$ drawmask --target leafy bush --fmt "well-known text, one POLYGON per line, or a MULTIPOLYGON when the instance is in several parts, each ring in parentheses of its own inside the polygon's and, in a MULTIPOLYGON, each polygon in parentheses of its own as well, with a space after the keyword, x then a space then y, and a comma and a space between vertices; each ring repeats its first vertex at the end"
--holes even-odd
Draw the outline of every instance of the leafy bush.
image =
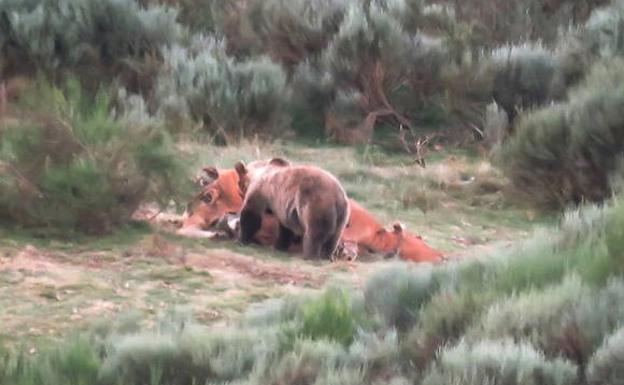
POLYGON ((240 23, 242 38, 251 41, 253 48, 252 52, 270 55, 272 59, 281 64, 291 73, 296 66, 309 58, 319 54, 326 46, 329 40, 336 32, 344 14, 347 5, 344 1, 336 0, 314 0, 310 1, 298 0, 251 0, 244 15, 245 21, 240 23))
POLYGON ((203 383, 209 380, 229 381, 246 377, 252 369, 255 361, 268 347, 260 344, 257 333, 235 334, 221 333, 213 334, 192 325, 188 325, 178 333, 128 335, 114 345, 114 349, 103 363, 100 373, 100 380, 106 384, 124 383, 145 384, 157 383, 178 384, 187 384, 196 381, 203 383))
POLYGON ((429 302, 424 306, 419 316, 419 321, 410 331, 402 342, 401 350, 409 364, 421 369, 425 369, 433 359, 441 346, 454 343, 458 341, 491 300, 487 294, 459 292, 448 292, 442 291, 433 296, 429 302))
POLYGON ((127 222, 140 203, 146 200, 154 200, 164 204, 181 192, 185 182, 185 174, 166 134, 159 126, 114 118, 111 114, 111 100, 106 91, 101 91, 92 99, 85 95, 77 82, 70 81, 64 91, 43 84, 23 98, 24 109, 37 112, 34 118, 23 118, 18 125, 9 127, 3 132, 0 150, 1 173, 0 194, 0 211, 5 213, 14 221, 20 224, 74 229, 90 233, 103 233, 127 222))
POLYGON ((558 66, 557 60, 553 52, 539 45, 530 45, 524 45, 501 48, 494 51, 488 61, 488 66, 486 70, 491 72, 489 76, 492 80, 492 95, 496 103, 501 106, 508 116, 510 123, 512 123, 520 110, 542 105, 551 98, 552 94, 550 90, 555 77, 555 72, 558 66))
POLYGON ((622 383, 624 379, 624 329, 620 329, 604 341, 604 344, 595 354, 590 363, 588 371, 588 383, 593 385, 606 384, 615 384, 622 383))
POLYGON ((384 123, 397 127, 401 125, 412 128, 414 120, 424 119, 426 114, 420 110, 440 103, 431 100, 440 95, 441 69, 447 56, 441 40, 417 33, 411 34, 404 28, 408 5, 402 1, 373 1, 368 5, 364 2, 350 2, 346 8, 337 8, 336 15, 331 21, 338 20, 337 27, 331 35, 322 39, 327 42, 320 52, 306 61, 301 61, 295 69, 292 82, 294 91, 294 108, 299 118, 313 130, 324 126, 326 135, 336 141, 348 143, 366 143, 371 140, 376 125, 384 123))
POLYGON ((353 385, 362 383, 364 367, 364 363, 352 358, 341 344, 324 340, 313 341, 307 340, 299 340, 295 345, 292 351, 286 354, 270 370, 266 379, 258 383, 295 385, 299 384, 336 384, 353 385))
POLYGON ((275 64, 265 57, 261 57, 239 62, 225 54, 223 43, 214 39, 201 37, 194 40, 190 48, 175 47, 165 52, 165 67, 159 78, 157 94, 161 108, 165 116, 174 114, 201 122, 224 140, 235 138, 242 138, 247 135, 262 133, 277 133, 284 125, 282 112, 287 95, 286 88, 286 77, 280 66, 275 64))
POLYGON ((567 103, 540 110, 521 120, 517 129, 517 135, 510 140, 501 151, 504 169, 518 189, 527 194, 539 204, 560 208, 570 203, 578 204, 584 201, 601 201, 612 193, 611 174, 622 171, 617 169, 619 159, 624 149, 624 137, 620 128, 623 122, 621 111, 624 104, 624 90, 621 86, 624 73, 623 69, 624 62, 615 59, 603 64, 597 64, 582 85, 571 92, 567 103))
POLYGON ((469 25, 474 42, 485 48, 490 48, 508 43, 516 44, 528 41, 543 41, 549 45, 554 43, 559 36, 561 29, 568 28, 570 24, 579 24, 584 22, 588 17, 592 9, 605 4, 609 0, 567 0, 546 2, 538 0, 468 0, 460 3, 455 3, 454 11, 458 23, 469 25))
POLYGON ((205 32, 212 32, 216 29, 215 20, 214 1, 210 0, 137 0, 140 4, 144 5, 165 4, 177 7, 179 10, 178 20, 182 24, 189 27, 192 31, 200 33, 205 32))
MULTIPOLYGON (((591 344, 587 337, 591 330, 599 330, 599 324, 594 325, 580 321, 576 316, 578 307, 586 304, 595 303, 596 299, 587 288, 583 286, 578 279, 571 279, 560 285, 541 291, 531 291, 509 298, 491 306, 474 330, 468 333, 474 340, 508 338, 527 341, 533 346, 544 352, 547 356, 554 357, 563 356, 574 361, 581 366, 585 364, 595 346, 591 344)), ((598 317, 607 317, 610 312, 608 309, 600 309, 605 311, 598 317)))
POLYGON ((465 385, 497 384, 506 385, 553 385, 557 384, 566 385, 574 383, 576 379, 576 368, 565 361, 559 359, 548 361, 536 350, 526 344, 515 344, 509 341, 497 342, 489 341, 481 342, 473 346, 463 341, 456 346, 448 348, 441 351, 439 360, 423 380, 422 385, 450 384, 465 385))
POLYGON ((34 359, 28 357, 24 354, 9 354, 5 356, 5 361, 0 364, 0 383, 20 385, 42 384, 57 385, 92 385, 97 383, 100 360, 94 353, 88 340, 84 338, 79 338, 42 351, 34 359))
POLYGON ((161 6, 141 8, 135 0, 60 0, 32 0, 28 1, 5 1, 0 4, 0 52, 4 57, 4 68, 0 68, 5 75, 32 74, 36 71, 44 71, 53 78, 57 78, 67 71, 71 71, 94 89, 102 80, 119 78, 134 92, 148 89, 158 67, 156 62, 161 46, 171 44, 180 38, 183 29, 176 21, 176 10, 161 6))
POLYGON ((317 300, 306 305, 303 310, 302 328, 301 332, 303 336, 313 339, 326 338, 347 345, 351 343, 355 330, 356 322, 352 313, 348 298, 344 292, 335 290, 330 290, 317 300))
POLYGON ((401 265, 386 269, 376 274, 368 281, 364 290, 365 306, 374 316, 384 321, 386 325, 404 331, 416 322, 421 306, 428 302, 432 294, 436 289, 436 283, 432 278, 431 271, 423 269, 409 269, 401 265))

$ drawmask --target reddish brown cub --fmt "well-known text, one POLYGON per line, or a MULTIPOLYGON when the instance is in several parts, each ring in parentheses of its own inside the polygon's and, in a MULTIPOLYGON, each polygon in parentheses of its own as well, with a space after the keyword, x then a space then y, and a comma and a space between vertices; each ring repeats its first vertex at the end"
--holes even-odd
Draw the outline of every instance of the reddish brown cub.
POLYGON ((302 237, 304 258, 318 258, 331 259, 333 255, 349 216, 349 206, 346 194, 337 179, 329 173, 317 167, 306 165, 293 165, 282 159, 276 158, 269 161, 252 162, 247 166, 240 162, 236 166, 245 197, 240 216, 240 241, 245 244, 250 243, 261 226, 263 214, 272 213, 279 222, 279 233, 274 247, 285 252, 296 237, 302 237))

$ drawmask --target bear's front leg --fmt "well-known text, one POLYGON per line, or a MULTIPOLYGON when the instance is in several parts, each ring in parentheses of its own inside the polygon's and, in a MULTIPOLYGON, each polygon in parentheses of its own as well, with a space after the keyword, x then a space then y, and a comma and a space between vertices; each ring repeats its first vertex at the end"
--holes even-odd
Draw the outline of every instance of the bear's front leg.
POLYGON ((260 214, 253 210, 248 208, 244 208, 241 212, 240 217, 240 232, 239 241, 243 244, 248 244, 252 242, 254 236, 261 227, 262 223, 262 218, 260 214))
POLYGON ((292 244, 296 235, 292 231, 280 223, 279 226, 278 236, 274 246, 277 250, 286 252, 292 244))

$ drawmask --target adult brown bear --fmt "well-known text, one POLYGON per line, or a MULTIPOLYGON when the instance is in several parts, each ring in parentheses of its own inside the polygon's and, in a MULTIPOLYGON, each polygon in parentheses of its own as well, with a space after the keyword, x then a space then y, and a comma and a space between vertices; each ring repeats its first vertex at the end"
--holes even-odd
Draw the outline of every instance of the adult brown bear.
POLYGON ((287 250, 297 236, 302 237, 304 258, 320 258, 331 259, 337 246, 349 216, 349 204, 345 191, 335 177, 326 171, 312 165, 291 165, 288 161, 278 158, 267 161, 256 161, 247 166, 240 162, 235 167, 239 175, 240 186, 245 198, 240 216, 240 242, 249 243, 261 227, 263 215, 268 212, 273 214, 279 222, 278 236, 274 246, 279 250, 287 250))

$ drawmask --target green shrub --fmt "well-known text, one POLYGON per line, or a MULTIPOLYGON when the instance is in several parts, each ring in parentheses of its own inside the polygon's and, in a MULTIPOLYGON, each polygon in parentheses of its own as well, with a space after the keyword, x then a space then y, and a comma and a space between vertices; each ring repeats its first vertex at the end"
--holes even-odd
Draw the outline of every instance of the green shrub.
POLYGON ((204 383, 208 381, 217 381, 222 382, 246 379, 250 376, 256 363, 260 364, 276 351, 277 345, 276 333, 270 330, 257 331, 253 330, 241 331, 230 329, 214 332, 190 322, 185 324, 177 330, 147 332, 122 337, 113 343, 99 373, 100 381, 105 384, 129 383, 134 384, 175 384, 204 383))
MULTIPOLYGON (((517 341, 523 339, 550 356, 558 356, 567 353, 579 354, 579 351, 565 352, 566 334, 575 332, 572 325, 565 322, 565 318, 569 317, 575 307, 580 303, 589 299, 589 291, 577 278, 568 280, 562 284, 543 290, 534 290, 515 295, 492 305, 468 335, 474 340, 512 338, 517 341)), ((579 337, 576 334, 570 338, 579 337)), ((572 359, 577 357, 567 357, 572 359)))
POLYGON ((404 1, 372 1, 368 6, 366 2, 353 2, 339 12, 333 20, 338 20, 337 27, 321 51, 296 67, 293 74, 294 109, 297 114, 296 118, 304 122, 308 130, 318 131, 324 126, 326 135, 339 142, 360 144, 371 142, 376 125, 384 123, 394 126, 412 127, 414 121, 427 119, 432 115, 425 112, 437 109, 440 102, 434 97, 441 97, 440 87, 442 67, 447 57, 442 41, 419 33, 411 34, 404 28, 406 15, 411 12, 404 1))
POLYGON ((150 199, 165 204, 180 193, 185 185, 185 172, 165 132, 160 126, 115 118, 111 114, 111 101, 107 93, 101 90, 94 99, 85 96, 77 82, 69 82, 64 91, 43 84, 23 99, 24 110, 35 111, 32 118, 25 118, 17 125, 9 127, 1 134, 0 161, 2 165, 0 189, 0 212, 6 212, 12 221, 25 225, 56 227, 79 230, 88 233, 103 233, 127 222, 140 203, 150 199))
POLYGON ((349 348, 349 353, 358 360, 365 363, 365 374, 368 382, 370 381, 374 383, 376 379, 384 380, 391 374, 395 374, 400 373, 400 366, 401 362, 400 357, 398 333, 392 330, 381 333, 375 333, 359 332, 354 341, 349 348))
POLYGON ((528 241, 507 253, 502 253, 498 263, 492 265, 498 270, 492 273, 492 280, 483 282, 501 292, 508 294, 514 291, 532 287, 542 287, 558 282, 569 272, 576 273, 588 283, 603 285, 611 277, 622 275, 621 253, 613 248, 609 249, 609 238, 617 246, 621 241, 622 223, 618 220, 622 212, 622 198, 617 197, 600 207, 591 205, 575 210, 568 211, 557 231, 539 231, 528 241))
POLYGON ((176 6, 179 10, 178 21, 182 24, 189 27, 191 31, 199 33, 206 32, 214 32, 215 28, 214 1, 210 0, 137 0, 140 4, 151 5, 155 5, 166 4, 172 6, 176 6))
POLYGON ((53 385, 92 385, 97 383, 100 361, 91 348, 90 342, 84 338, 79 338, 69 342, 60 344, 53 348, 43 349, 34 356, 28 356, 24 353, 10 353, 5 356, 3 361, 0 365, 0 383, 4 384, 27 385, 36 385, 40 384, 53 385))
POLYGON ((549 45, 555 43, 560 34, 562 29, 569 28, 570 24, 576 24, 583 23, 587 18, 591 10, 606 3, 606 0, 578 0, 546 2, 538 0, 514 0, 504 1, 482 0, 467 0, 456 4, 453 10, 456 15, 456 23, 470 25, 475 43, 485 48, 489 48, 508 43, 516 44, 528 41, 542 41, 549 45))
POLYGON ((563 320, 573 329, 576 329, 580 337, 579 340, 582 344, 583 361, 586 362, 589 357, 601 344, 606 337, 619 327, 624 326, 624 309, 620 305, 624 299, 624 282, 620 278, 616 279, 611 279, 604 288, 594 291, 591 296, 579 301, 577 306, 572 312, 571 316, 563 320))
POLYGON ((355 331, 356 323, 348 298, 345 292, 336 290, 329 290, 320 298, 307 304, 303 308, 303 314, 301 334, 306 337, 314 340, 324 338, 344 344, 349 345, 353 339, 355 331))
POLYGON ((426 269, 411 269, 401 264, 381 271, 369 279, 364 290, 365 306, 373 316, 383 320, 386 325, 395 328, 400 331, 405 331, 417 321, 420 309, 430 298, 436 289, 436 283, 432 278, 431 271, 426 269))
POLYGON ((275 299, 271 299, 255 304, 251 304, 247 309, 243 315, 242 324, 249 327, 265 327, 291 321, 300 317, 302 312, 303 307, 311 301, 310 297, 303 295, 289 296, 285 298, 275 299))
POLYGON ((558 64, 554 53, 540 45, 534 45, 524 44, 524 45, 501 48, 493 52, 487 63, 487 71, 492 73, 488 76, 493 79, 492 94, 495 102, 503 108, 512 124, 519 110, 526 109, 544 104, 551 96, 550 90, 558 64))
POLYGON ((343 345, 325 340, 312 341, 308 340, 298 340, 292 351, 284 355, 281 360, 271 367, 266 378, 258 383, 291 385, 306 384, 321 384, 325 385, 336 384, 353 385, 362 383, 364 374, 364 363, 348 354, 343 345))
POLYGON ((624 104, 624 89, 621 85, 624 74, 622 61, 614 59, 604 64, 596 64, 581 86, 571 91, 568 102, 540 110, 522 119, 517 128, 517 133, 501 150, 504 170, 518 190, 525 193, 538 204, 550 207, 561 208, 568 204, 578 204, 584 201, 601 201, 612 193, 611 174, 618 173, 619 159, 624 149, 624 136, 620 130, 623 120, 620 112, 624 104))
MULTIPOLYGON (((439 288, 423 305, 415 325, 401 342, 401 348, 408 365, 422 369, 432 360, 441 345, 455 342, 474 329, 492 306, 492 312, 503 327, 504 332, 487 335, 492 337, 513 335, 518 338, 534 338, 535 343, 547 342, 549 346, 540 346, 555 355, 564 354, 583 364, 603 337, 613 329, 621 316, 617 311, 609 310, 609 305, 618 299, 618 286, 614 281, 602 291, 590 290, 593 285, 600 287, 621 273, 620 253, 611 254, 607 252, 605 232, 620 233, 621 226, 606 224, 618 222, 621 202, 617 199, 604 207, 591 206, 567 213, 558 231, 544 230, 535 233, 532 238, 509 249, 499 249, 486 256, 435 268, 433 277, 439 288), (572 272, 583 279, 582 290, 585 295, 576 297, 566 289, 570 284, 558 286, 564 277, 572 272), (507 312, 497 306, 506 302, 509 306, 507 312), (519 300, 510 299, 508 295, 517 295, 519 300), (558 311, 553 303, 559 303, 558 311), (596 313, 590 309, 596 305, 596 313), (518 331, 513 333, 505 327, 518 331)), ((613 236, 615 243, 621 239, 613 236)))
POLYGON ((4 57, 4 73, 10 76, 17 74, 32 74, 36 71, 44 71, 53 78, 61 77, 64 71, 69 71, 94 88, 102 81, 118 78, 134 92, 147 90, 151 85, 151 79, 155 76, 157 68, 154 58, 158 56, 161 46, 173 43, 181 38, 182 28, 176 21, 177 14, 174 9, 161 6, 141 8, 135 0, 60 0, 32 0, 28 1, 7 1, 0 3, 0 51, 4 57))
POLYGON ((157 96, 161 110, 165 116, 177 115, 198 121, 224 140, 244 137, 253 134, 277 134, 284 126, 283 108, 287 98, 285 74, 281 67, 266 57, 255 58, 244 61, 237 61, 225 54, 223 43, 213 39, 200 37, 194 41, 190 48, 175 47, 165 52, 165 67, 159 77, 157 96))
POLYGON ((592 385, 609 384, 618 384, 624 382, 624 329, 620 329, 604 341, 604 344, 595 354, 590 363, 588 371, 588 383, 592 385))
POLYGON ((424 367, 433 357, 439 346, 456 342, 462 336, 491 300, 489 295, 485 293, 441 292, 432 297, 430 301, 424 306, 419 316, 419 321, 410 332, 403 342, 402 349, 410 362, 420 368, 424 367))
POLYGON ((300 63, 320 53, 326 46, 329 40, 336 32, 346 9, 346 3, 338 0, 314 0, 310 1, 298 0, 251 0, 240 25, 242 38, 252 42, 253 48, 252 52, 268 54, 272 59, 281 64, 290 72, 300 63))
POLYGON ((564 385, 573 384, 576 379, 576 368, 567 362, 559 359, 548 361, 536 350, 526 344, 515 344, 509 341, 495 342, 485 341, 472 346, 462 341, 456 346, 443 349, 440 353, 440 358, 423 380, 422 385, 450 384, 463 385, 499 384, 504 385, 552 385, 559 384, 564 385))

